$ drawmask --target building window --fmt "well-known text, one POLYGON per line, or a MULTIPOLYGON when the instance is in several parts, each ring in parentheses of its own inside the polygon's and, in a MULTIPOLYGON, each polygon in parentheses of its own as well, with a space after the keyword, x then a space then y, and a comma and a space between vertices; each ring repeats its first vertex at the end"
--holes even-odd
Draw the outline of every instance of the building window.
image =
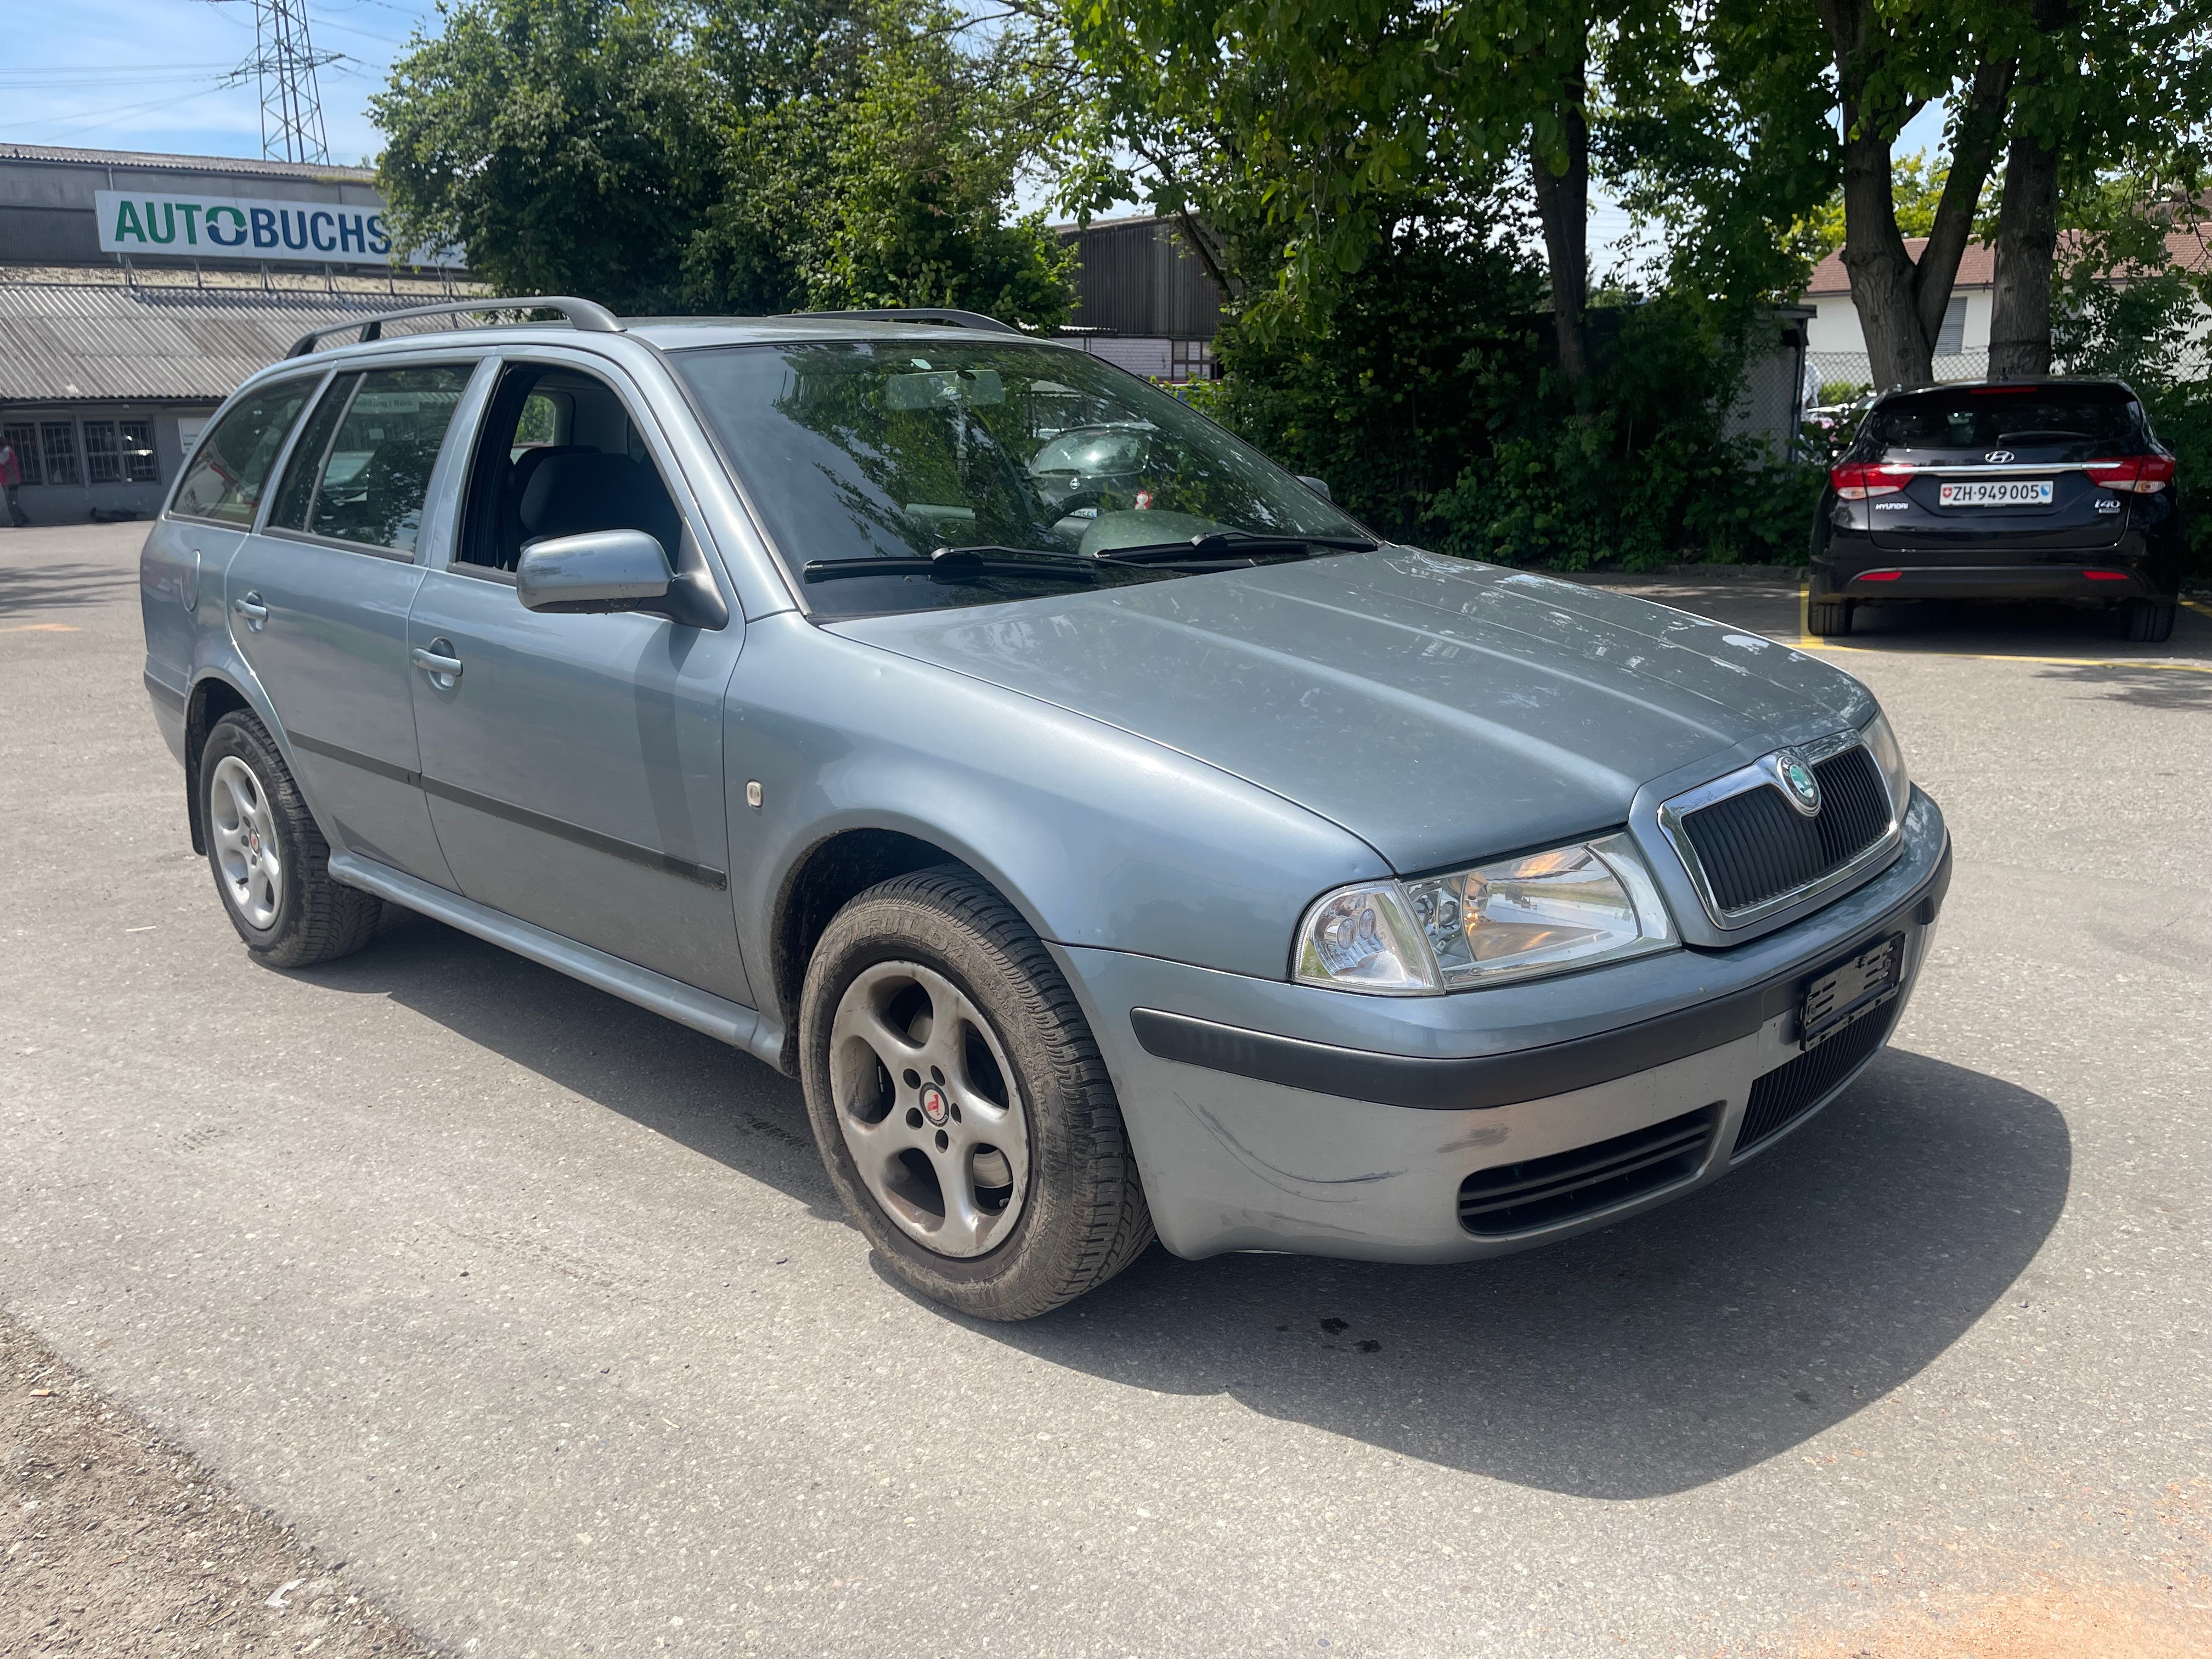
POLYGON ((1933 355, 1939 356, 1956 356, 1962 353, 1967 308, 1966 296, 1955 295, 1948 300, 1933 355))
POLYGON ((1178 339, 1171 342, 1170 379, 1173 383, 1214 379, 1212 350, 1209 341, 1178 339))
POLYGON ((158 481, 158 464, 153 440, 151 422, 145 420, 128 420, 119 422, 126 481, 136 483, 151 483, 158 481))
POLYGON ((37 441, 37 431, 34 424, 27 423, 9 424, 0 429, 0 440, 13 449, 21 471, 21 482, 27 485, 37 485, 45 482, 37 441))
POLYGON ((74 485, 79 483, 74 422, 42 422, 40 430, 45 483, 58 485, 74 485))
POLYGON ((94 485, 118 483, 123 481, 122 459, 117 426, 113 420, 88 420, 82 422, 87 482, 94 485))

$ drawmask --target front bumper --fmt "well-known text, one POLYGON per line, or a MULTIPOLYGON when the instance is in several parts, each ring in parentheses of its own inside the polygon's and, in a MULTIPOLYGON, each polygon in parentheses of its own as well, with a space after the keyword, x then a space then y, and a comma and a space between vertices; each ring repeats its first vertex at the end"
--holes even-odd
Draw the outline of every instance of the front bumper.
POLYGON ((1898 860, 1876 878, 1801 921, 1726 951, 1680 951, 1549 980, 1430 999, 1384 1000, 1231 975, 1110 951, 1053 946, 1082 1002, 1114 1079, 1161 1240, 1187 1258, 1253 1249, 1400 1261, 1449 1261, 1506 1253, 1604 1225, 1704 1186, 1808 1119, 1872 1058, 1915 987, 1951 870, 1948 834, 1934 802, 1915 790, 1898 860), (1799 1063, 1796 1014, 1806 985, 1836 963, 1893 933, 1904 938, 1899 991, 1889 1004, 1799 1063), (1539 1202, 1489 1206, 1478 1233, 1460 1220, 1463 1182, 1476 1195, 1525 1190, 1539 1202))

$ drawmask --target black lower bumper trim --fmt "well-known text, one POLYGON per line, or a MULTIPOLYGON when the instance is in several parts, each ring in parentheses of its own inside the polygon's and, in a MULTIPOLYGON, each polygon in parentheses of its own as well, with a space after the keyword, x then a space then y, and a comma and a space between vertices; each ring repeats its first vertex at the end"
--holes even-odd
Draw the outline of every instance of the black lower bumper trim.
MULTIPOLYGON (((1328 1096, 1422 1109, 1459 1110, 1494 1109, 1605 1083, 1720 1046, 1758 1031, 1767 1020, 1796 1006, 1814 971, 1798 969, 1720 998, 1619 1029, 1565 1042, 1486 1055, 1444 1058, 1389 1054, 1310 1042, 1151 1008, 1133 1010, 1131 1022, 1140 1045, 1154 1057, 1328 1096)), ((1951 879, 1952 854, 1948 844, 1936 870, 1923 887, 1858 935, 1867 943, 1909 922, 1924 927, 1934 921, 1951 879)), ((1824 953, 1824 960, 1848 953, 1848 945, 1824 953)))

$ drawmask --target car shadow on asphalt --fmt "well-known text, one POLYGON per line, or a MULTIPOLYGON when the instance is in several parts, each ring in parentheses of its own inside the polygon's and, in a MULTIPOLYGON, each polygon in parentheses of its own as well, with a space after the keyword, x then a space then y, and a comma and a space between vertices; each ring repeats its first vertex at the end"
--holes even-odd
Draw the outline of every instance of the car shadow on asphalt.
MULTIPOLYGON (((977 1335, 1067 1369, 1152 1392, 1229 1396, 1267 1417, 1307 1425, 1405 1455, 1536 1488, 1609 1499, 1657 1497, 1719 1480, 1789 1451, 1883 1401, 2007 1301, 2026 1331, 2031 1287, 2014 1287, 2058 1221, 2069 1188, 2071 1142, 2061 1112, 2041 1096, 1976 1071, 1893 1047, 1825 1112, 1724 1180, 1682 1201, 1599 1232, 1510 1257, 1447 1267, 1407 1267, 1249 1253, 1187 1262, 1155 1246, 1114 1282, 1044 1318, 1018 1326, 958 1320, 977 1335)), ((372 951, 312 972, 331 988, 386 995, 569 1091, 837 1218, 842 1214, 819 1166, 797 1085, 724 1045, 439 924, 409 916, 372 951)))
POLYGON ((2110 615, 2053 602, 1985 602, 1978 604, 1924 600, 1861 608, 1850 635, 1826 643, 1855 651, 1894 654, 2084 658, 2116 661, 2212 660, 2212 619, 2185 606, 2179 611, 2172 639, 2155 643, 2130 641, 2119 636, 2110 615))
POLYGON ((74 609, 111 599, 120 590, 137 584, 136 571, 120 571, 110 566, 85 563, 54 563, 13 568, 0 559, 0 616, 55 609, 74 609))

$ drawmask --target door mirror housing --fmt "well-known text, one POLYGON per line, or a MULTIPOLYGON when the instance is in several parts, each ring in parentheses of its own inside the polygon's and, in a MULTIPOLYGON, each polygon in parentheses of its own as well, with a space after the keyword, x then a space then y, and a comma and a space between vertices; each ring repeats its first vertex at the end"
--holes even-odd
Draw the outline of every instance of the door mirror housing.
POLYGON ((517 596, 526 609, 544 612, 601 613, 662 608, 675 577, 665 552, 657 539, 641 530, 616 529, 541 539, 524 547, 516 571, 517 596))
POLYGON ((1333 501, 1333 495, 1328 483, 1321 477, 1307 475, 1294 475, 1298 481, 1323 499, 1333 501))

